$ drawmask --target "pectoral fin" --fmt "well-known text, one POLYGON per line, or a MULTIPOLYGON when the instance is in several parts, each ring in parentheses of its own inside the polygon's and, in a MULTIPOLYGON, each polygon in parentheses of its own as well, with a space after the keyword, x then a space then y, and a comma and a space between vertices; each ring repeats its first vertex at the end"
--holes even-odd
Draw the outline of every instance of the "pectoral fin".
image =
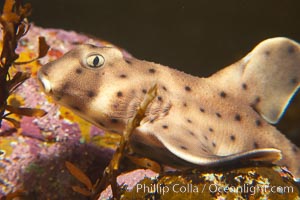
POLYGON ((160 135, 157 135, 158 139, 168 150, 181 159, 194 164, 201 166, 211 166, 223 164, 228 164, 240 161, 247 160, 257 161, 274 162, 280 160, 282 156, 280 150, 272 148, 267 148, 257 149, 231 154, 232 155, 221 156, 214 154, 207 145, 198 140, 190 140, 183 138, 170 137, 161 133, 160 135))

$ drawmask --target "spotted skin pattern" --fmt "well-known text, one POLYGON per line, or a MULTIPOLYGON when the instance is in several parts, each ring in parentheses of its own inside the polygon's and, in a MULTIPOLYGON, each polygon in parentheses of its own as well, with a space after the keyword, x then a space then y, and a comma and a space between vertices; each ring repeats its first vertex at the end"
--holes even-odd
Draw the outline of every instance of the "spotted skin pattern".
POLYGON ((125 58, 117 48, 111 47, 98 47, 91 45, 81 45, 72 50, 59 59, 49 63, 41 68, 38 75, 45 91, 54 97, 57 102, 70 108, 80 116, 101 128, 115 133, 122 134, 127 120, 132 117, 150 87, 155 83, 158 87, 157 96, 147 109, 146 116, 133 134, 130 142, 133 148, 137 153, 168 165, 182 168, 200 166, 216 166, 228 164, 243 160, 253 160, 273 162, 277 164, 287 166, 298 178, 300 174, 300 152, 298 147, 291 142, 272 125, 279 121, 289 102, 299 87, 300 75, 300 46, 295 42, 286 38, 274 38, 263 41, 241 60, 207 78, 195 77, 162 65, 133 58, 125 58))

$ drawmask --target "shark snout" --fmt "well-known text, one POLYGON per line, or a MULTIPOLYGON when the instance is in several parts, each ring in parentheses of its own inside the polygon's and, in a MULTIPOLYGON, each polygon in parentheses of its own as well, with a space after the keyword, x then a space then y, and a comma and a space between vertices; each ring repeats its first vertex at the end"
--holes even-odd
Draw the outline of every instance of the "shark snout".
POLYGON ((51 84, 48 78, 48 75, 41 70, 38 73, 38 78, 39 82, 43 89, 46 93, 51 93, 52 89, 51 84))

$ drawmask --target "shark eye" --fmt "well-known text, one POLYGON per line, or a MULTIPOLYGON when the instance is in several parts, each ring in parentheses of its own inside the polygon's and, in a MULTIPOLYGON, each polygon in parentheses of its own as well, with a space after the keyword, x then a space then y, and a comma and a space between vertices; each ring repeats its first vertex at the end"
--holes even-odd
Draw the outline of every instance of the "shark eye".
POLYGON ((101 67, 104 63, 104 57, 99 54, 95 54, 88 56, 86 60, 87 65, 92 68, 94 68, 101 67))

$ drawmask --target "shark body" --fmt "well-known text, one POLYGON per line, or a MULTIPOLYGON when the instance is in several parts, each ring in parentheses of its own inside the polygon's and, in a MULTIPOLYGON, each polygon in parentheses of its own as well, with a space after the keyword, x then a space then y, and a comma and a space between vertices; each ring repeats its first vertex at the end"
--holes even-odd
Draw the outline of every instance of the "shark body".
POLYGON ((57 102, 70 108, 85 119, 105 130, 122 134, 127 121, 134 113, 150 87, 156 83, 158 87, 157 96, 147 109, 146 116, 132 135, 131 144, 135 152, 164 164, 181 168, 193 166, 215 166, 232 163, 242 160, 255 160, 273 162, 277 164, 287 166, 296 177, 300 177, 300 150, 272 125, 280 119, 300 84, 300 47, 298 43, 286 38, 274 38, 263 41, 241 60, 207 78, 195 77, 162 65, 133 58, 125 58, 117 48, 111 47, 98 47, 91 45, 81 45, 75 48, 57 60, 44 65, 40 70, 38 75, 45 91, 54 97, 57 102))

